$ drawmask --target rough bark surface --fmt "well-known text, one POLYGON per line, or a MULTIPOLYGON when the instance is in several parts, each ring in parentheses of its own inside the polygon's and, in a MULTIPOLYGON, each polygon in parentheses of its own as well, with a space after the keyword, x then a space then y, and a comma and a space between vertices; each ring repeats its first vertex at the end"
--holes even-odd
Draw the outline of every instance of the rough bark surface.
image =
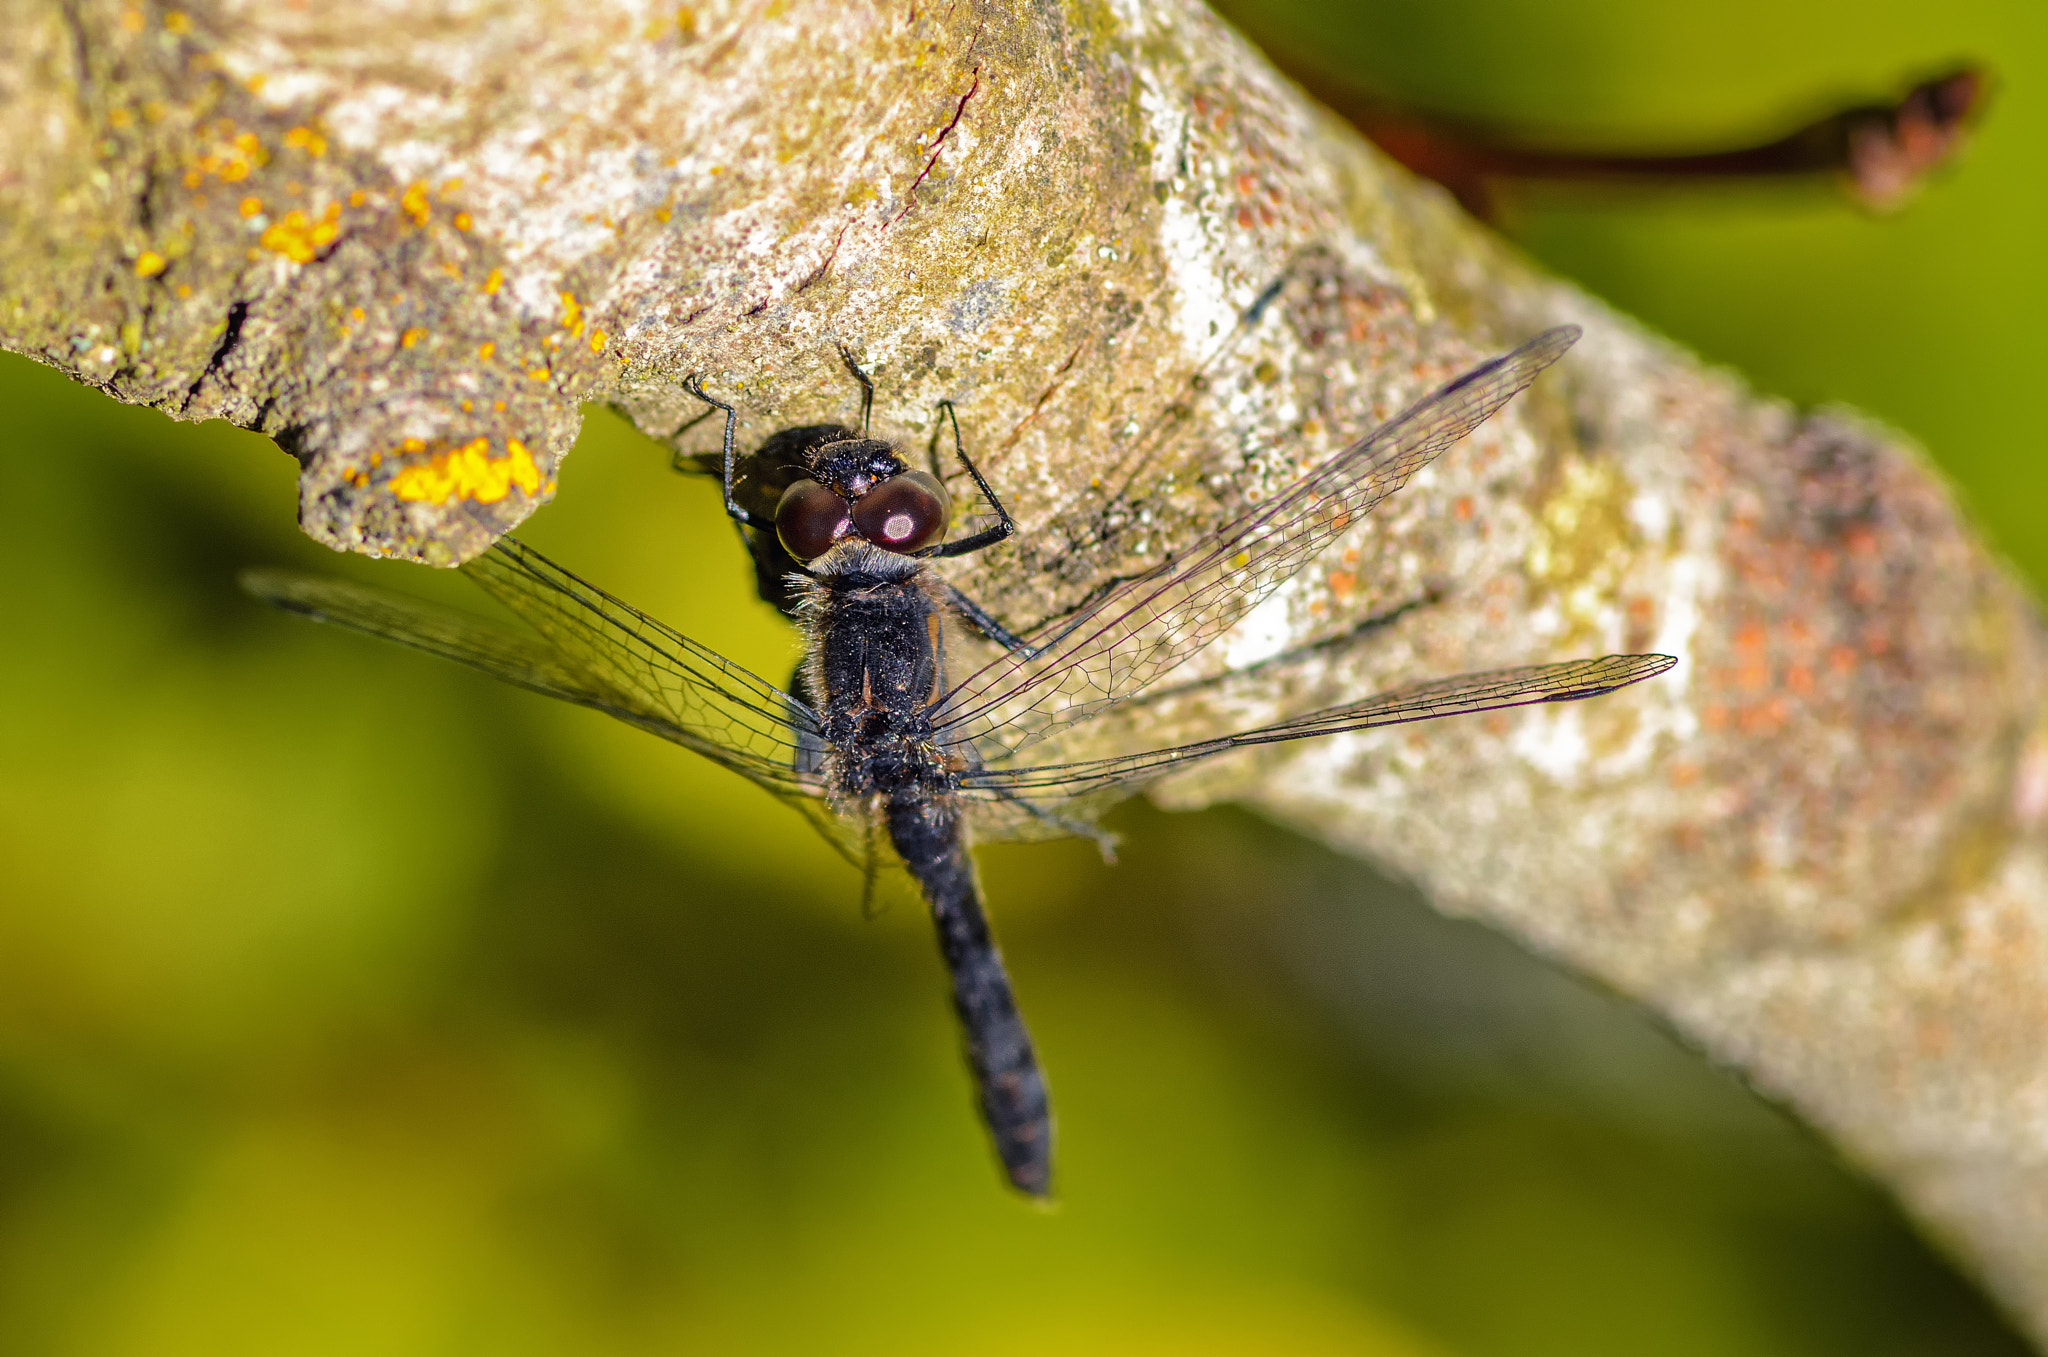
POLYGON ((1195 537, 1474 359, 1565 320, 1588 331, 1563 364, 1206 655, 1198 684, 1093 731, 1089 749, 1202 735, 1417 676, 1633 649, 1680 655, 1673 674, 1622 695, 1565 708, 1328 740, 1233 762, 1173 791, 1185 801, 1233 797, 1410 874, 1444 907, 1481 917, 1635 996, 1833 1137, 1977 1270, 2037 1337, 2048 1337, 2048 773, 2041 635, 2030 601, 1977 542, 1936 478, 1903 439, 1848 415, 1809 415, 1758 395, 1539 272, 1309 104, 1209 15, 1163 0, 900 7, 818 0, 282 5, 199 0, 181 12, 115 0, 0 0, 0 340, 129 402, 265 430, 301 460, 305 530, 335 547, 454 564, 545 502, 585 401, 613 402, 652 434, 710 447, 680 380, 693 372, 743 408, 748 435, 853 411, 832 343, 850 344, 878 377, 877 429, 921 442, 948 397, 1024 531, 955 577, 1012 620, 1032 618, 1195 537))

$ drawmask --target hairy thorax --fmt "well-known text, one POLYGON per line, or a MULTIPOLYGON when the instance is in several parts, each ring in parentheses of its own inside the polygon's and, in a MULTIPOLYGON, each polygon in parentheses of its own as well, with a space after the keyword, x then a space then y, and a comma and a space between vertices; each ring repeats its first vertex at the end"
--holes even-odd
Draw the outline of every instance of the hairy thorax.
POLYGON ((951 791, 953 783, 951 764, 934 739, 931 711, 945 692, 940 607, 925 587, 925 568, 914 560, 850 539, 811 565, 811 578, 794 581, 800 600, 800 615, 813 638, 804 678, 823 724, 828 781, 839 797, 852 801, 951 791))

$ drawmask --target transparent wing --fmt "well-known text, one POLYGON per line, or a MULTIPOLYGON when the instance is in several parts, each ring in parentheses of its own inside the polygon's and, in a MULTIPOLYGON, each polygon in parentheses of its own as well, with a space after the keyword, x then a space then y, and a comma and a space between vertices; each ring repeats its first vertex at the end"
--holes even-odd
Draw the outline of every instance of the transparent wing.
MULTIPOLYGON (((613 600, 611 605, 650 627, 651 638, 634 650, 621 640, 602 650, 602 628, 581 637, 588 653, 544 636, 520 636, 467 613, 436 607, 408 597, 328 578, 278 571, 249 571, 241 577, 245 589, 281 608, 410 646, 464 664, 517 686, 597 710, 703 754, 755 781, 781 797, 809 802, 828 820, 837 820, 814 800, 822 791, 817 777, 794 767, 797 737, 813 723, 808 710, 791 697, 613 600)), ((519 547, 507 555, 512 562, 538 558, 519 547)))
POLYGON ((1138 692, 1227 630, 1335 539, 1524 388, 1577 340, 1579 328, 1556 328, 1454 380, 1330 460, 1272 501, 1224 526, 1194 548, 1090 603, 1032 655, 1004 654, 966 678, 951 691, 936 713, 941 739, 949 744, 972 743, 994 760, 1013 754, 1058 726, 1073 723, 1138 692))
POLYGON ((1038 814, 1087 817, 1091 811, 1178 767, 1235 749, 1460 714, 1595 697, 1663 673, 1677 662, 1669 655, 1649 654, 1612 656, 1470 674, 1411 685, 1246 732, 1171 748, 1112 758, 1037 767, 968 770, 961 775, 962 795, 991 805, 983 813, 998 824, 1014 823, 1019 803, 1035 808, 1038 814))
POLYGON ((815 715, 798 699, 577 576, 509 536, 461 570, 538 632, 566 661, 602 691, 622 696, 625 706, 641 718, 624 717, 768 786, 814 788, 817 778, 797 768, 802 741, 821 739, 815 715))

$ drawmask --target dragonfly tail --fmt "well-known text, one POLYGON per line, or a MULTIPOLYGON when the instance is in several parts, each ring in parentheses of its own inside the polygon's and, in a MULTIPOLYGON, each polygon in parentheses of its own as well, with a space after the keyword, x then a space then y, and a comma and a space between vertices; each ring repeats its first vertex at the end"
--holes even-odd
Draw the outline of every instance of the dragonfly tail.
POLYGON ((924 889, 953 986, 955 1008, 962 1027, 965 1054, 977 1084, 982 1113, 1009 1182, 1020 1191, 1037 1199, 1050 1196, 1052 1123, 1046 1083, 981 904, 954 807, 928 800, 905 800, 889 805, 889 827, 896 847, 924 889))

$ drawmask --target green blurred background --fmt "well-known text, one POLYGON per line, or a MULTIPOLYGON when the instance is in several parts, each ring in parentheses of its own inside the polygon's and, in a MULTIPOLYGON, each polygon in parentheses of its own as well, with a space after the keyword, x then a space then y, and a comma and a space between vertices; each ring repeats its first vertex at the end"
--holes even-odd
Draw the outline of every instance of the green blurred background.
MULTIPOLYGON (((292 462, 262 439, 125 408, 9 357, 0 450, 0 610, 0 1354, 582 1353, 1987 1354, 2022 1350, 1986 1302, 1824 1147, 1633 1012, 1475 928, 1435 918, 1407 889, 1241 814, 1118 813, 1128 851, 1114 870, 1077 844, 985 850, 982 870, 1062 1114, 1062 1203, 1040 1212, 1002 1193, 972 1114, 929 929, 913 907, 861 921, 854 876, 751 787, 640 734, 412 655, 266 613, 234 590, 240 566, 296 562, 464 601, 459 579, 326 555, 295 533, 292 462)), ((1963 164, 1899 217, 1861 217, 1822 189, 1723 189, 1655 200, 1516 198, 1509 228, 1546 263, 1776 393, 1859 404, 1926 442, 1997 543, 2037 581, 2048 577, 2037 379, 2048 13, 2021 2, 1621 4, 1606 0, 1237 0, 1231 17, 1263 42, 1367 89, 1597 144, 1704 143, 1750 135, 1972 56, 1994 67, 1996 102, 1963 164)), ((766 674, 785 672, 793 638, 753 597, 708 485, 670 476, 657 448, 597 414, 531 540, 766 674)))

